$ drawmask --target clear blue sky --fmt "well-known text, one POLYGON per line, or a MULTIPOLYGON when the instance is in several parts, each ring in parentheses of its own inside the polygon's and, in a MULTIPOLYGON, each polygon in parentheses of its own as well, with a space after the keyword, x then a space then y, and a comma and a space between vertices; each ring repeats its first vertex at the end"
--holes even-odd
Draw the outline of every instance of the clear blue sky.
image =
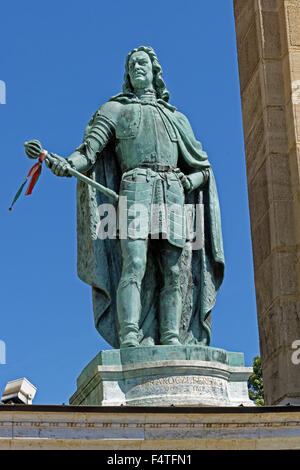
POLYGON ((212 346, 244 352, 246 365, 251 365, 253 359, 259 352, 251 241, 236 48, 232 0, 201 1, 197 0, 108 1, 35 1, 17 2, 13 0, 2 4, 0 38, 2 47, 0 77, 7 86, 6 105, 0 104, 1 206, 1 315, 0 340, 6 341, 7 365, 0 365, 0 394, 7 381, 24 376, 39 388, 34 403, 49 404, 66 403, 75 390, 76 378, 87 363, 102 349, 108 348, 94 327, 90 286, 79 281, 76 270, 76 182, 74 178, 57 178, 45 167, 32 195, 20 198, 10 214, 8 208, 17 189, 27 174, 33 162, 25 156, 23 142, 32 138, 40 139, 45 149, 67 157, 81 141, 84 129, 90 117, 99 106, 122 90, 125 56, 131 49, 140 45, 150 45, 156 50, 173 104, 189 118, 195 133, 207 152, 215 173, 220 198, 226 265, 225 280, 218 295, 212 322, 212 346))

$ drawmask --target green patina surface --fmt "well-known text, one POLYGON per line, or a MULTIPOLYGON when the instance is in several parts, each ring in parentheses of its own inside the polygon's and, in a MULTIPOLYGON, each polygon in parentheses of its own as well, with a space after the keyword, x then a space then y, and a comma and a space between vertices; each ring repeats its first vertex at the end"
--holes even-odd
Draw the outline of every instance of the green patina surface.
POLYGON ((165 346, 140 347, 117 350, 108 350, 99 352, 85 368, 77 379, 77 386, 80 387, 87 379, 93 375, 95 369, 98 365, 109 366, 124 366, 132 364, 145 363, 169 360, 188 360, 199 361, 216 362, 231 366, 244 366, 244 353, 240 352, 230 352, 223 349, 198 345, 192 346, 165 345, 165 346))
MULTIPOLYGON (((162 77, 162 69, 153 48, 142 46, 131 51, 126 58, 123 91, 102 105, 93 115, 87 126, 82 143, 67 159, 51 154, 45 164, 58 176, 84 173, 88 178, 79 177, 77 197, 78 276, 92 286, 95 323, 98 331, 113 348, 120 349, 157 346, 180 346, 209 345, 211 333, 211 314, 224 274, 224 259, 219 202, 214 175, 206 153, 195 136, 188 119, 169 102, 169 93, 162 77), (95 189, 95 182, 119 195, 118 209, 102 192, 95 189), (102 233, 100 229, 103 225, 103 210, 108 212, 107 222, 112 226, 102 233), (118 217, 118 229, 112 223, 118 217), (162 209, 155 221, 158 208, 162 209)), ((134 358, 143 357, 143 352, 134 352, 134 358)), ((191 359, 194 352, 186 354, 191 359)))

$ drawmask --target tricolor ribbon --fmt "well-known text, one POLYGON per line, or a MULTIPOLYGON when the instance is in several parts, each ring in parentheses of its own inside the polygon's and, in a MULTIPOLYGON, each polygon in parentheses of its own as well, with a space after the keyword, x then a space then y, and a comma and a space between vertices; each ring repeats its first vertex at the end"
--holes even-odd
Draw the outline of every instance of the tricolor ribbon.
POLYGON ((38 161, 30 170, 25 180, 17 192, 9 209, 11 211, 14 204, 17 200, 21 194, 24 187, 28 180, 29 179, 31 178, 26 192, 25 195, 30 195, 41 173, 42 165, 43 160, 44 160, 47 155, 47 151, 43 150, 40 155, 38 161))

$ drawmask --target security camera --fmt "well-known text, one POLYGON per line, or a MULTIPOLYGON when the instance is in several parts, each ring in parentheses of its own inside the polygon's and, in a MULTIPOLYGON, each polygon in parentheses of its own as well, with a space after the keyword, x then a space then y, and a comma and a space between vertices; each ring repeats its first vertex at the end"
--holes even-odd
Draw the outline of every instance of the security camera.
POLYGON ((32 404, 32 401, 36 393, 36 387, 29 382, 26 378, 19 378, 21 379, 14 380, 7 383, 0 401, 5 404, 32 404))

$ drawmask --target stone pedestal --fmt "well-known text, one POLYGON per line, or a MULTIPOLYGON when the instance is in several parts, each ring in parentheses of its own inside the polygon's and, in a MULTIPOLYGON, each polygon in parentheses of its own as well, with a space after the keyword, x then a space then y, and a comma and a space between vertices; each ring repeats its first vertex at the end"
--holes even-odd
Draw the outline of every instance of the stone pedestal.
POLYGON ((248 395, 247 381, 253 368, 244 366, 244 357, 243 353, 228 352, 221 349, 202 346, 156 346, 154 347, 142 347, 119 350, 101 351, 86 367, 77 380, 77 390, 70 400, 70 405, 133 406, 227 406, 252 406, 253 402, 249 400, 248 395))

